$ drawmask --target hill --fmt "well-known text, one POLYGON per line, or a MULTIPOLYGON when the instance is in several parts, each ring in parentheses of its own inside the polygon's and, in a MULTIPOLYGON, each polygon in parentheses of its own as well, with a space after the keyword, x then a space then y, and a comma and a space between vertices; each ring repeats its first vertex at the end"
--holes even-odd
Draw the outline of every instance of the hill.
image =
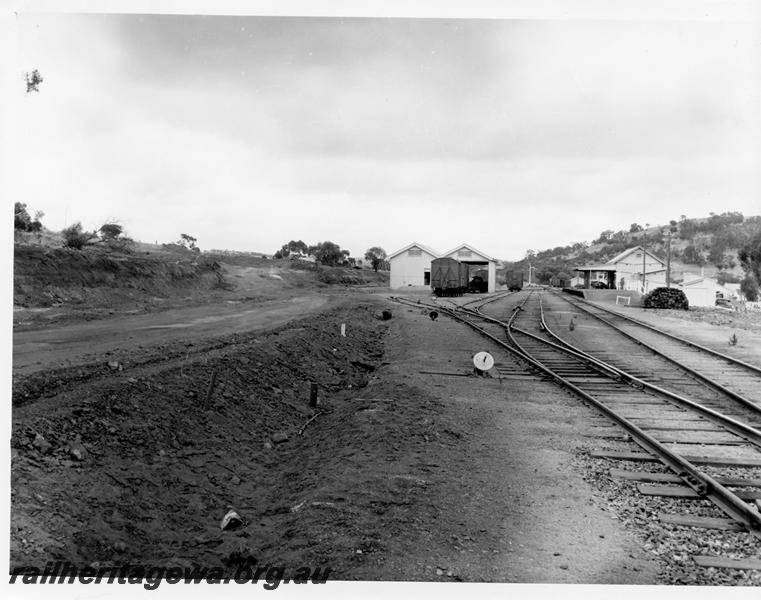
POLYGON ((669 228, 674 230, 671 236, 671 249, 672 271, 675 281, 680 281, 682 272, 703 272, 708 276, 717 276, 725 281, 739 282, 744 275, 737 256, 738 250, 761 231, 761 216, 745 217, 739 212, 728 212, 703 218, 688 219, 684 216, 670 224, 644 227, 634 222, 627 231, 604 230, 593 242, 578 242, 568 245, 537 251, 529 251, 525 259, 512 262, 503 261, 502 278, 506 270, 516 269, 528 272, 529 264, 534 268, 532 282, 550 284, 554 278, 567 281, 572 277, 574 268, 586 264, 604 263, 631 246, 642 245, 658 256, 666 258, 669 228))
POLYGON ((388 286, 388 273, 349 267, 329 267, 304 261, 284 259, 268 259, 257 253, 196 252, 175 244, 154 244, 134 243, 127 249, 115 249, 99 243, 79 250, 63 247, 61 235, 44 230, 36 233, 17 232, 14 247, 14 326, 32 327, 53 322, 96 319, 116 314, 133 314, 213 302, 257 302, 297 296, 311 290, 326 290, 351 286, 388 286))

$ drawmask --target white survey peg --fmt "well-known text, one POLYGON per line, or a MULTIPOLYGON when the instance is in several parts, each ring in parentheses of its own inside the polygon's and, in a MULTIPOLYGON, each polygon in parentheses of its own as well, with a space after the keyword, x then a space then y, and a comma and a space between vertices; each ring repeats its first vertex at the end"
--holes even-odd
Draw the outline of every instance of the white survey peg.
POLYGON ((346 337, 346 324, 344 323, 342 323, 340 327, 340 332, 342 337, 346 337))
POLYGON ((476 353, 473 357, 473 361, 475 368, 481 371, 487 371, 494 366, 494 359, 490 353, 483 351, 476 353))

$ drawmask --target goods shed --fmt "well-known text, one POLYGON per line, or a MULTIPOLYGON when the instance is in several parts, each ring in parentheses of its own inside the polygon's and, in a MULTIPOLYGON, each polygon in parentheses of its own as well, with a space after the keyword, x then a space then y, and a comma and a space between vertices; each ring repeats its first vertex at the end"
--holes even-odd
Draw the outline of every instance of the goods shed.
POLYGON ((411 287, 425 288, 430 286, 431 262, 439 256, 436 251, 416 242, 414 242, 389 255, 388 260, 390 267, 390 288, 397 289, 411 287))
POLYGON ((476 271, 485 270, 487 279, 487 290, 489 293, 496 291, 496 259, 474 248, 468 244, 464 243, 441 255, 441 257, 446 257, 453 258, 471 267, 471 278, 476 271))
POLYGON ((483 279, 485 274, 487 281, 487 292, 494 292, 496 288, 496 259, 478 250, 467 244, 462 244, 443 254, 417 242, 413 242, 388 256, 390 267, 390 288, 395 289, 414 287, 425 288, 431 286, 431 264, 434 259, 441 258, 453 258, 467 266, 469 271, 468 277, 473 278, 476 273, 483 279))

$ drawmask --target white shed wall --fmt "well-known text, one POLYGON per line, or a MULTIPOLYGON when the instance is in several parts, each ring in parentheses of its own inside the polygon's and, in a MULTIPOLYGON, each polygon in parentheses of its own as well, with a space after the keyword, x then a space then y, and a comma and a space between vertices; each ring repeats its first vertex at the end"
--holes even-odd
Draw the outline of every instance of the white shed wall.
POLYGON ((492 261, 488 266, 488 292, 491 293, 496 291, 496 263, 492 261))
POLYGON ((698 285, 682 286, 682 288, 687 298, 690 307, 709 307, 715 305, 715 292, 712 288, 704 287, 700 287, 698 285))
POLYGON ((725 297, 731 297, 731 291, 721 285, 713 278, 706 278, 702 281, 689 285, 683 285, 682 288, 687 296, 690 306, 712 307, 716 305, 717 292, 721 294, 725 297))
POLYGON ((418 256, 410 256, 409 250, 394 257, 390 260, 390 287, 393 289, 405 288, 410 286, 417 287, 425 287, 424 277, 425 271, 430 272, 431 262, 435 257, 424 251, 418 256))

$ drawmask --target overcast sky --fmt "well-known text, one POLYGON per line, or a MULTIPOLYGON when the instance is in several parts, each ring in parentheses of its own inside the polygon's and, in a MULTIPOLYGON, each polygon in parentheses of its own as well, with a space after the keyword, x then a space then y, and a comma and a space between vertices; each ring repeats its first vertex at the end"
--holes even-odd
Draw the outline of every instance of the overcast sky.
POLYGON ((19 200, 45 212, 44 224, 54 230, 78 220, 89 230, 116 218, 133 238, 149 242, 177 241, 181 232, 197 236, 199 247, 273 252, 289 239, 332 240, 358 256, 376 244, 391 252, 415 240, 443 252, 464 241, 498 258, 517 260, 526 252, 595 238, 601 231, 731 210, 761 215, 761 35, 757 21, 392 19, 54 14, 19 14, 19 88, 17 100, 19 200), (25 93, 22 73, 38 68, 44 79, 37 93, 25 93))

